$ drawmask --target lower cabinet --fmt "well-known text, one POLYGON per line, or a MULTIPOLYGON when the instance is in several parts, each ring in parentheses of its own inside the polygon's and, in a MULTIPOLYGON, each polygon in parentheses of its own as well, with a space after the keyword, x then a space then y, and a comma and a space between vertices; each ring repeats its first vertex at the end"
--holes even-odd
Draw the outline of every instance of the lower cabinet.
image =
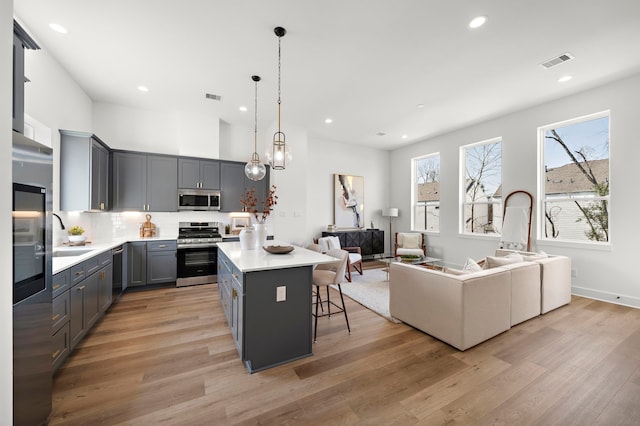
POLYGON ((234 341, 241 359, 251 373, 259 371, 312 354, 311 315, 311 289, 312 267, 308 266, 246 272, 242 273, 219 248, 218 253, 218 286, 221 303, 234 341), (285 287, 286 300, 278 301, 276 295, 280 287, 285 287))
POLYGON ((52 303, 52 360, 54 373, 77 345, 111 305, 112 301, 112 273, 113 269, 111 251, 107 251, 59 273, 53 276, 53 283, 56 289, 52 303))
POLYGON ((158 240, 160 241, 137 242, 128 243, 128 286, 133 287, 144 286, 150 284, 160 284, 164 283, 175 282, 177 278, 177 244, 176 240, 158 240))

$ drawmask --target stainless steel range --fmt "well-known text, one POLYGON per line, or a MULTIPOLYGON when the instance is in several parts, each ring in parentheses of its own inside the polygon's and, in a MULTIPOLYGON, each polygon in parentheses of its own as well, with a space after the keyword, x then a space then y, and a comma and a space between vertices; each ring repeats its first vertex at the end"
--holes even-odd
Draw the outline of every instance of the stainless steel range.
POLYGON ((222 237, 219 231, 219 227, 217 222, 180 222, 177 244, 177 255, 178 259, 177 268, 177 278, 176 283, 177 287, 210 283, 217 283, 217 243, 222 241, 222 237))

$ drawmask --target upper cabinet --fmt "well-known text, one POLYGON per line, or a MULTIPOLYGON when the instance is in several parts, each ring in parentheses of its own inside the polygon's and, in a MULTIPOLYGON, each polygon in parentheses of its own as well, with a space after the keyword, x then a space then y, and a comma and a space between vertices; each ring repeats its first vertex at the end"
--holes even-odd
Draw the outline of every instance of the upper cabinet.
POLYGON ((245 163, 231 162, 222 162, 221 167, 221 211, 228 212, 238 212, 243 211, 243 206, 240 200, 247 190, 254 189, 256 193, 256 197, 259 203, 263 202, 268 194, 269 182, 269 166, 267 166, 267 172, 265 178, 256 182, 246 177, 244 171, 245 163))
POLYGON ((178 158, 178 188, 185 189, 212 189, 216 190, 220 189, 220 162, 213 160, 203 160, 187 158, 178 158))
POLYGON ((109 151, 107 147, 96 135, 74 131, 60 130, 61 137, 60 144, 60 209, 66 211, 102 211, 109 210, 109 151))
POLYGON ((113 209, 119 211, 127 210, 146 211, 162 211, 173 212, 177 211, 177 168, 177 157, 160 155, 151 155, 127 152, 113 152, 113 209))
POLYGON ((12 125, 14 130, 20 133, 24 133, 24 86, 26 79, 25 74, 24 49, 32 49, 36 50, 41 48, 36 43, 14 19, 13 54, 13 91, 12 114, 12 125))

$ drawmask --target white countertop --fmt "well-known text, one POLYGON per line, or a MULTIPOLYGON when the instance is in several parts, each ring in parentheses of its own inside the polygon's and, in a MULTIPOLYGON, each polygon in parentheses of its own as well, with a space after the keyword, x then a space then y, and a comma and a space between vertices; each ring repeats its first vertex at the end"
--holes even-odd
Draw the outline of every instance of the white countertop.
POLYGON ((146 241, 157 241, 174 240, 177 238, 157 237, 151 238, 127 238, 119 240, 113 240, 109 242, 92 243, 86 244, 83 246, 58 246, 53 248, 53 253, 64 251, 64 252, 81 251, 86 253, 75 256, 52 257, 52 275, 58 273, 70 267, 78 264, 94 256, 114 248, 118 246, 129 242, 146 241))
MULTIPOLYGON (((263 249, 249 250, 241 250, 239 242, 223 242, 218 244, 218 248, 236 265, 241 272, 248 272, 273 269, 279 269, 328 263, 336 261, 337 260, 333 257, 299 247, 295 246, 292 252, 285 254, 273 254, 268 252, 263 249)), ((290 244, 275 240, 269 240, 266 245, 273 246, 285 246, 290 244)))

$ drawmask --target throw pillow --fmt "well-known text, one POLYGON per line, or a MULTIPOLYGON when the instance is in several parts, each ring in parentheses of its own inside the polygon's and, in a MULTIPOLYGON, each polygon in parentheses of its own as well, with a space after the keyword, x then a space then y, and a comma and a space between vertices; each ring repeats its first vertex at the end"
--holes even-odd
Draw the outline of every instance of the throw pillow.
POLYGON ((418 234, 405 234, 404 233, 403 238, 402 248, 411 249, 420 249, 420 235, 418 234))
POLYGON ((488 268, 492 268, 509 264, 521 262, 524 260, 522 255, 518 253, 512 253, 503 257, 499 257, 487 256, 486 260, 488 265, 488 268))
POLYGON ((329 244, 329 238, 331 237, 323 237, 318 239, 318 244, 320 245, 321 249, 322 252, 325 253, 330 249, 329 244))
POLYGON ((468 272, 478 272, 483 270, 481 266, 472 259, 468 257, 463 268, 463 271, 468 272))
POLYGON ((336 236, 330 236, 329 238, 328 236, 329 249, 341 249, 341 245, 338 237, 336 236))

